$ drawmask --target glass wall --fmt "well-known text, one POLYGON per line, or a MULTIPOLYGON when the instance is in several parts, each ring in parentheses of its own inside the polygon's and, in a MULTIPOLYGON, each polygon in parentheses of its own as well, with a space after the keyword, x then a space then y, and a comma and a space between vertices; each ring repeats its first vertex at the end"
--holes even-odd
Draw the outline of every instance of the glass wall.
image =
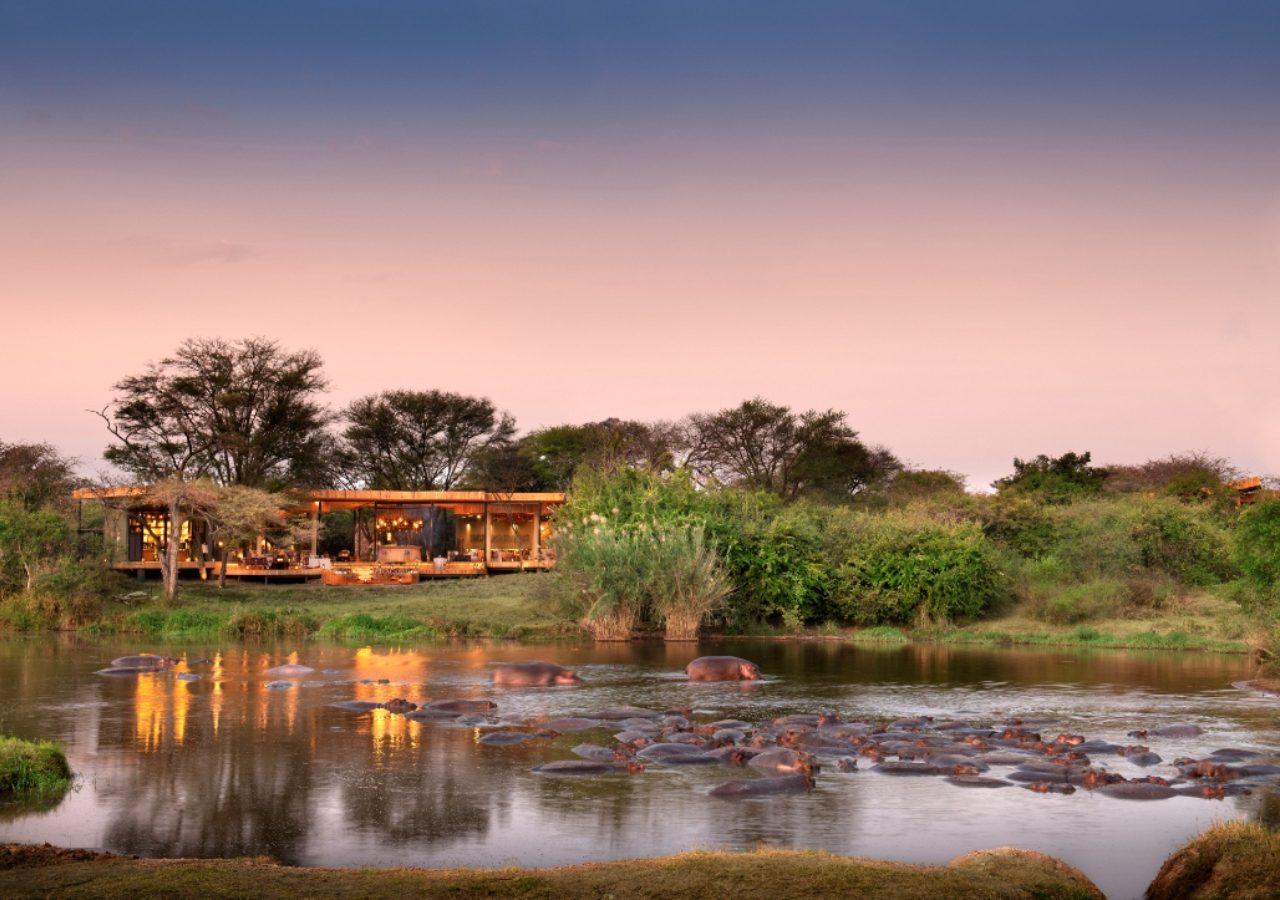
MULTIPOLYGON (((165 551, 169 537, 169 517, 163 513, 144 512, 130 515, 128 519, 128 561, 157 562, 165 551)), ((179 537, 179 561, 190 561, 196 558, 196 551, 201 548, 192 545, 193 532, 197 540, 202 540, 204 534, 203 523, 188 520, 183 523, 179 537)))
POLYGON ((491 531, 489 563, 516 563, 535 559, 539 542, 537 538, 539 503, 508 503, 498 502, 489 505, 489 518, 491 531))

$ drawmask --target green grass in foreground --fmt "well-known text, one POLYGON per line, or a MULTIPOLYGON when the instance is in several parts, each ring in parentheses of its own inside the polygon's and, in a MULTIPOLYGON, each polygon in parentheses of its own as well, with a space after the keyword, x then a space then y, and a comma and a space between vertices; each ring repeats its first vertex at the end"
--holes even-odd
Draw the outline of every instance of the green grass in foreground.
POLYGON ((691 852, 671 857, 590 864, 539 870, 308 869, 279 866, 263 860, 138 860, 50 847, 0 846, 0 864, 7 897, 76 897, 199 896, 207 898, 263 896, 280 897, 393 897, 415 896, 552 898, 557 899, 674 897, 742 900, 838 896, 888 898, 1028 898, 1092 900, 1103 896, 1081 873, 1050 857, 1028 851, 1000 850, 971 853, 944 866, 920 866, 841 857, 826 853, 770 850, 745 853, 691 852))
POLYGON ((60 797, 71 784, 72 774, 62 750, 56 743, 49 741, 30 741, 14 737, 0 736, 0 800, 60 797))

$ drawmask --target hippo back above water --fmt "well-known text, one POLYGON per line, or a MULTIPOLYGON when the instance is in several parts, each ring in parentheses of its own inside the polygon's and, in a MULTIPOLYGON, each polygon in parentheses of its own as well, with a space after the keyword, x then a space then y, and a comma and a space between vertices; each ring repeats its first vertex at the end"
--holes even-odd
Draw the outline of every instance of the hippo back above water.
POLYGON ((148 654, 118 657, 111 662, 112 668, 124 668, 140 670, 151 669, 167 669, 181 662, 178 658, 148 654))
POLYGON ((708 656, 695 659, 687 665, 686 672, 690 681, 722 681, 755 680, 760 678, 759 665, 744 659, 732 656, 708 656))
POLYGON ((495 685, 526 686, 552 686, 581 684, 581 679, 573 671, 553 663, 540 661, 505 663, 495 667, 492 674, 492 680, 495 685))

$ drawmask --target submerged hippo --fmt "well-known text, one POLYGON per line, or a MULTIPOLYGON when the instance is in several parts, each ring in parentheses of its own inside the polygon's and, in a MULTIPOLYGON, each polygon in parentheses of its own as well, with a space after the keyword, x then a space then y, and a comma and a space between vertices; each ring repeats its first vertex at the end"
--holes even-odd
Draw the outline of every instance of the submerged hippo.
POLYGON ((731 656, 709 656, 698 658, 689 663, 685 670, 690 681, 720 681, 757 680, 760 676, 758 665, 747 660, 731 656))
POLYGON ((265 675, 272 676, 279 678, 289 678, 298 677, 309 674, 315 671, 313 668, 303 665, 290 663, 274 667, 269 669, 264 672, 265 675))
POLYGON ((181 662, 178 658, 148 654, 125 656, 112 660, 111 667, 141 670, 150 669, 167 669, 181 662))
POLYGON ((489 700, 465 699, 434 700, 427 704, 426 708, 434 712, 447 713, 461 713, 484 712, 497 708, 497 704, 489 700))
POLYGON ((533 768, 533 772, 545 775, 562 776, 572 776, 614 774, 636 774, 644 771, 644 765, 632 761, 609 763, 585 759, 576 760, 560 760, 547 763, 533 768))
POLYGON ((727 799, 742 799, 788 793, 806 792, 812 789, 815 781, 809 772, 802 772, 798 774, 727 782, 717 786, 710 791, 711 796, 727 799))
POLYGON ((505 663, 494 667, 492 678, 494 685, 525 686, 552 686, 581 684, 581 679, 573 671, 553 663, 540 661, 505 663))

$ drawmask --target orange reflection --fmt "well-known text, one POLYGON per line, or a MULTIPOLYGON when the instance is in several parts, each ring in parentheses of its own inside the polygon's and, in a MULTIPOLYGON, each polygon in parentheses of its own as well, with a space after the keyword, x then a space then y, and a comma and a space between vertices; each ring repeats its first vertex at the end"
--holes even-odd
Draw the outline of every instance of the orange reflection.
MULTIPOLYGON (((399 697, 421 705, 426 699, 425 683, 428 659, 416 651, 391 650, 377 653, 370 646, 357 650, 354 661, 355 699, 380 702, 399 697), (395 684, 377 684, 383 678, 395 684)), ((416 755, 421 735, 421 725, 402 716, 379 709, 372 712, 369 732, 372 743, 374 765, 380 765, 395 755, 405 751, 416 755)))
POLYGON ((136 678, 135 701, 135 733, 138 744, 142 752, 153 752, 159 749, 164 727, 164 717, 166 702, 164 694, 165 683, 155 675, 140 675, 136 678))

